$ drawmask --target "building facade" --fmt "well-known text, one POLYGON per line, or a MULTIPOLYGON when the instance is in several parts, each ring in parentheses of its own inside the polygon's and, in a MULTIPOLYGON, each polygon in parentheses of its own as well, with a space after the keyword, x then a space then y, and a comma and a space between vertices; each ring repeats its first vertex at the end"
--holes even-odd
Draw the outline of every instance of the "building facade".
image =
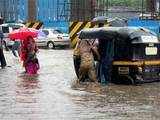
POLYGON ((68 24, 68 19, 67 17, 69 16, 67 12, 68 7, 66 8, 66 6, 69 0, 36 0, 37 8, 37 10, 36 19, 42 21, 44 25, 44 27, 52 27, 57 28, 63 31, 63 32, 67 32, 68 30, 69 22, 68 24))
POLYGON ((18 19, 18 15, 19 9, 18 8, 19 4, 19 0, 0 0, 0 16, 3 17, 4 21, 17 21, 18 19))
POLYGON ((19 0, 18 13, 18 19, 22 21, 26 21, 28 18, 28 0, 19 0))

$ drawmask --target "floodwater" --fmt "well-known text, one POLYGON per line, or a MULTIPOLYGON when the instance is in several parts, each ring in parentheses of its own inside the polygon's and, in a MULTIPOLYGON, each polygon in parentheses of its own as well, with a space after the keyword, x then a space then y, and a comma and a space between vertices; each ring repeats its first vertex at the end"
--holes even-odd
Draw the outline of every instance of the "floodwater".
POLYGON ((0 120, 160 120, 160 83, 142 84, 144 85, 138 86, 116 85, 112 84, 105 86, 96 85, 92 83, 88 83, 79 85, 75 82, 76 78, 73 67, 72 54, 72 50, 40 50, 38 56, 40 63, 41 68, 38 75, 30 77, 22 74, 23 70, 17 59, 14 58, 9 52, 5 52, 6 58, 7 58, 8 66, 6 69, 0 69, 0 120))

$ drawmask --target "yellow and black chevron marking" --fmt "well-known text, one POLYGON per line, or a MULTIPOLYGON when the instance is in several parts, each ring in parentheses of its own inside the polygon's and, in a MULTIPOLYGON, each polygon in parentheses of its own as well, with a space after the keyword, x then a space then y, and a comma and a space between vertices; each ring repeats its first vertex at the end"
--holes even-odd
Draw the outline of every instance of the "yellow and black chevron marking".
POLYGON ((33 21, 31 22, 27 22, 25 25, 26 27, 31 28, 40 29, 42 27, 43 23, 38 21, 33 21))
MULTIPOLYGON (((87 28, 94 28, 98 27, 96 23, 91 23, 93 22, 84 21, 86 22, 70 22, 69 31, 69 32, 71 43, 72 48, 74 48, 77 42, 77 33, 81 31, 82 29, 87 28)), ((108 24, 104 25, 107 26, 108 26, 108 24)))
MULTIPOLYGON (((71 42, 71 46, 74 47, 75 47, 75 46, 77 42, 77 33, 81 31, 80 30, 84 29, 85 28, 90 28, 91 26, 91 22, 72 22, 70 23, 69 32, 71 42)), ((94 28, 94 25, 93 26, 94 28)))

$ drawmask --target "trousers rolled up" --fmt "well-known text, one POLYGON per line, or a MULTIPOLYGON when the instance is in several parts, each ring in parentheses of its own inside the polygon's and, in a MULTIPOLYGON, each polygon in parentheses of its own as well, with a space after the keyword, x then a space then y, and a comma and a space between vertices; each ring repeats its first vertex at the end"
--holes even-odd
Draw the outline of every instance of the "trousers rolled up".
POLYGON ((6 66, 6 61, 4 55, 3 50, 4 49, 0 48, 0 58, 1 66, 2 68, 6 66))

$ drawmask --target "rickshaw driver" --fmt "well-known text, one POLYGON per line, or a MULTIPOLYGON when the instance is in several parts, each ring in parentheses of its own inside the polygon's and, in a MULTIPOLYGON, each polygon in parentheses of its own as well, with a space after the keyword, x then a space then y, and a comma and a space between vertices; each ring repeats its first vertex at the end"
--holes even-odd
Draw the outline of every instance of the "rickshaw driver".
POLYGON ((91 44, 89 41, 90 40, 85 39, 87 40, 84 40, 78 41, 77 45, 77 49, 79 49, 80 58, 81 60, 79 72, 78 75, 79 73, 79 81, 83 81, 87 78, 85 78, 87 74, 89 78, 92 82, 98 82, 96 73, 96 69, 94 63, 95 65, 94 61, 95 63, 94 59, 94 55, 92 54, 96 54, 96 56, 99 56, 98 51, 99 50, 95 50, 97 49, 92 45, 91 44))

